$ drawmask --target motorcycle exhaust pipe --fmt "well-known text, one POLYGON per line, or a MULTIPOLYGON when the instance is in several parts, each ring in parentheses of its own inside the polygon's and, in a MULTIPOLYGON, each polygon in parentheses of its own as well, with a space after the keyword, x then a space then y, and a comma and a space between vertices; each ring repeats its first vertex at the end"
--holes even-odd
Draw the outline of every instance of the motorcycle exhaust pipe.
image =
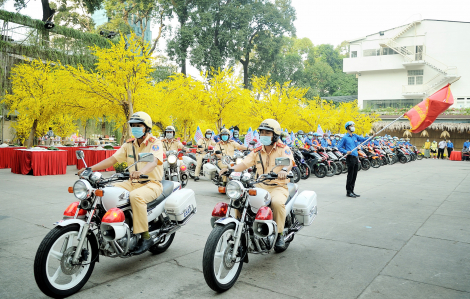
POLYGON ((284 237, 284 241, 287 242, 291 241, 291 240, 295 234, 299 232, 304 226, 297 226, 297 227, 293 229, 295 230, 291 232, 286 236, 284 237))

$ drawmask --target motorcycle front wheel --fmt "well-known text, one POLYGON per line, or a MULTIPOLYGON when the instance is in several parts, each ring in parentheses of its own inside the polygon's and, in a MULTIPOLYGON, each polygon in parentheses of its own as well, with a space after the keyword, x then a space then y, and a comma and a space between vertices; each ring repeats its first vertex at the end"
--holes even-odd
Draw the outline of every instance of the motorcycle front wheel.
POLYGON ((336 175, 340 175, 343 171, 343 166, 341 162, 337 161, 336 163, 335 161, 336 167, 336 175))
POLYGON ((301 175, 300 171, 298 167, 294 167, 292 168, 293 178, 293 182, 296 183, 300 181, 301 175))
POLYGON ((424 156, 422 153, 419 153, 417 156, 417 160, 422 160, 424 156))
POLYGON ((301 164, 300 166, 299 164, 299 168, 301 175, 301 179, 303 179, 304 180, 309 178, 310 176, 311 171, 309 166, 305 164, 301 164))
POLYGON ((405 156, 401 156, 399 159, 400 163, 404 164, 407 163, 408 160, 407 159, 405 156))
POLYGON ((314 166, 314 174, 319 178, 323 178, 325 177, 327 173, 327 169, 325 165, 321 164, 314 166))
POLYGON ((235 232, 235 223, 230 223, 230 224, 223 226, 218 225, 214 227, 206 242, 203 255, 203 272, 205 280, 209 287, 215 291, 220 292, 226 291, 234 285, 238 278, 242 269, 243 263, 243 257, 237 257, 235 261, 232 261, 230 257, 232 253, 233 243, 233 236, 235 232))
POLYGON ((371 159, 370 162, 370 166, 374 168, 378 168, 380 167, 380 163, 379 163, 378 159, 371 159))
POLYGON ((327 166, 325 165, 327 169, 327 171, 326 176, 330 177, 336 174, 336 164, 333 162, 329 162, 331 163, 327 166))
POLYGON ((70 225, 65 227, 57 226, 48 233, 39 246, 34 262, 34 274, 36 282, 40 290, 45 294, 51 297, 60 298, 69 296, 77 292, 85 285, 92 273, 94 268, 96 258, 98 254, 98 248, 96 238, 92 235, 88 235, 79 258, 79 263, 75 265, 71 262, 78 243, 77 239, 79 230, 79 225, 70 225))
POLYGON ((365 170, 365 171, 370 169, 371 165, 370 161, 367 159, 363 159, 361 162, 362 166, 362 169, 365 170))

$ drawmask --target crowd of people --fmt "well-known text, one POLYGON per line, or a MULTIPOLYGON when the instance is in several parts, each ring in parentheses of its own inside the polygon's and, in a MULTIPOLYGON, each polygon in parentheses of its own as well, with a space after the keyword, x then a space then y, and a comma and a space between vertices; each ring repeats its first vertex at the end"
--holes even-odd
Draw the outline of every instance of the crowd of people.
MULTIPOLYGON (((428 138, 424 145, 425 152, 424 154, 426 158, 437 159, 445 159, 445 151, 447 148, 447 156, 449 159, 454 149, 454 145, 450 140, 442 139, 439 143, 434 139, 431 143, 428 138)), ((469 158, 470 142, 468 138, 465 143, 464 141, 462 152, 462 160, 470 160, 469 158)))

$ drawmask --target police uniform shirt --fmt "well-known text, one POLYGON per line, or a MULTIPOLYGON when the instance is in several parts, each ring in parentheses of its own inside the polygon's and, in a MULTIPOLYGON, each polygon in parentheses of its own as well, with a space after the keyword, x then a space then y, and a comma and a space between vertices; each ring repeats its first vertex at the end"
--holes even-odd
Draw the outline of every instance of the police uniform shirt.
POLYGON ((216 150, 219 150, 223 153, 221 154, 227 155, 231 157, 234 155, 235 151, 235 149, 241 150, 245 147, 244 146, 239 144, 232 140, 229 140, 225 142, 223 141, 218 142, 217 145, 216 150))
MULTIPOLYGON (((248 168, 256 165, 257 175, 266 174, 270 172, 273 168, 275 173, 279 173, 285 166, 279 166, 275 167, 275 159, 281 157, 288 157, 292 161, 292 165, 294 165, 294 158, 292 152, 286 145, 279 141, 275 143, 275 144, 270 153, 267 153, 264 146, 259 147, 257 148, 244 158, 243 163, 248 168), (259 152, 261 155, 262 162, 261 164, 259 152)), ((277 184, 283 186, 290 182, 290 179, 281 180, 277 179, 266 183, 271 184, 277 184)))
POLYGON ((182 143, 179 140, 175 139, 168 139, 166 138, 162 140, 163 148, 163 149, 165 152, 172 151, 178 151, 184 147, 182 143))
MULTIPOLYGON (((159 160, 163 163, 163 150, 161 141, 156 139, 155 137, 149 134, 139 146, 136 139, 130 139, 116 151, 113 155, 116 159, 118 163, 127 162, 128 166, 132 165, 138 158, 139 153, 151 153, 159 160), (135 155, 138 157, 134 157, 133 146, 135 150, 135 155)), ((157 165, 152 171, 146 174, 150 180, 161 181, 163 177, 163 165, 157 165)), ((136 165, 138 170, 142 170, 148 162, 142 162, 138 163, 129 169, 131 171, 136 171, 136 165)))
POLYGON ((209 146, 215 146, 216 144, 217 143, 213 140, 209 138, 210 139, 204 138, 202 138, 198 140, 197 145, 202 145, 204 150, 207 150, 209 146))

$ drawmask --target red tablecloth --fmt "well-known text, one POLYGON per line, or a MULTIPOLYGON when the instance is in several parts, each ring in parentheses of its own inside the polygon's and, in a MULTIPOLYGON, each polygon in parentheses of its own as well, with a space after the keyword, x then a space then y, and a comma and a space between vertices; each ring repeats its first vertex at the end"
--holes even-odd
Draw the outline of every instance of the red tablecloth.
POLYGON ((34 151, 22 149, 14 151, 11 167, 11 172, 24 175, 28 174, 32 169, 34 177, 35 176, 66 174, 67 165, 67 152, 62 150, 54 151, 34 151))
POLYGON ((450 156, 449 159, 455 161, 461 161, 461 157, 462 155, 461 151, 452 151, 450 156))
MULTIPOLYGON (((84 153, 84 158, 86 163, 88 167, 90 167, 100 162, 113 155, 117 150, 103 150, 85 149, 81 148, 81 149, 84 153)), ((81 159, 76 162, 77 169, 80 169, 84 167, 84 165, 81 159)), ((114 167, 110 167, 110 168, 100 171, 114 171, 114 167)))
POLYGON ((11 161, 13 157, 14 150, 20 149, 24 149, 26 147, 3 147, 1 148, 0 149, 0 169, 7 168, 11 168, 11 161))

